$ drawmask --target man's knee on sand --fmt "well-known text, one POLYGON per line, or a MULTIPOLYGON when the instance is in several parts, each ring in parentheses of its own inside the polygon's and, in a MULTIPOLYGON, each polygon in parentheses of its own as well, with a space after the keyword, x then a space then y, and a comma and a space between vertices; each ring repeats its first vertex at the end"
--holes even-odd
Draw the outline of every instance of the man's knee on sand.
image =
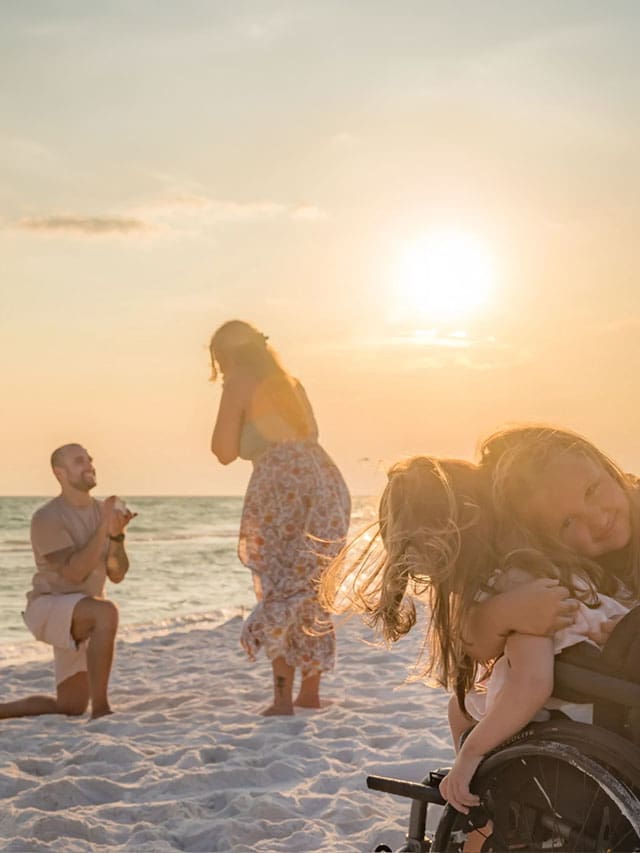
POLYGON ((80 672, 66 679, 57 686, 57 691, 56 702, 58 713, 73 717, 83 715, 87 710, 89 703, 89 694, 88 677, 87 672, 80 672))
POLYGON ((62 702, 58 699, 57 704, 58 712, 67 716, 73 717, 82 716, 87 710, 89 703, 88 697, 84 698, 78 698, 74 699, 68 699, 62 702))

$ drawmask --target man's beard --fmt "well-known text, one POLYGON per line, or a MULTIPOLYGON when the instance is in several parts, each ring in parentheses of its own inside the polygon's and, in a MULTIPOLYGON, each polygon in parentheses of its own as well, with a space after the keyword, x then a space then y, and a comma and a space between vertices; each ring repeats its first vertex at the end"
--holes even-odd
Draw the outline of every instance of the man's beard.
POLYGON ((71 486, 75 489, 79 491, 88 493, 92 489, 96 486, 96 480, 93 476, 90 483, 85 477, 82 477, 74 481, 70 480, 68 481, 71 486))

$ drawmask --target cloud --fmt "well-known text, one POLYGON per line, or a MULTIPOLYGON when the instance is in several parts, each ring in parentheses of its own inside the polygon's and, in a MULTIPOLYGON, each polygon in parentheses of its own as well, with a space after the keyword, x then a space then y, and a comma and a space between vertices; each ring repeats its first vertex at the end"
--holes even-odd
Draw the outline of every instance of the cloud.
POLYGON ((211 222, 250 222, 270 220, 279 218, 300 219, 317 219, 322 217, 318 208, 310 205, 293 205, 267 201, 239 202, 212 199, 205 210, 205 218, 211 222))
POLYGON ((351 149, 357 146, 358 140, 354 134, 348 131, 340 131, 331 136, 328 141, 330 147, 337 149, 351 149))
POLYGON ((36 140, 26 137, 8 136, 0 137, 0 148, 6 156, 11 158, 12 162, 20 166, 36 164, 40 165, 44 164, 49 165, 57 164, 58 159, 51 150, 36 140))
POLYGON ((281 39, 290 32, 292 21, 291 17, 283 14, 265 14, 261 15, 253 14, 249 16, 240 16, 231 22, 231 32, 243 40, 255 43, 271 44, 281 39))
POLYGON ((466 349, 477 346, 480 342, 469 338, 465 331, 443 332, 436 328, 429 329, 416 329, 388 339, 386 343, 393 346, 434 347, 452 349, 466 349))
POLYGON ((393 370, 408 373, 430 369, 458 367, 480 371, 498 370, 528 363, 534 355, 522 345, 498 340, 495 336, 473 337, 463 330, 449 330, 432 328, 401 331, 378 336, 356 337, 347 340, 327 342, 322 345, 322 351, 351 357, 357 353, 359 360, 371 370, 371 363, 381 364, 393 365, 393 370))
POLYGON ((411 357, 419 368, 441 368, 454 366, 481 371, 495 370, 529 361, 530 355, 524 350, 515 348, 508 343, 497 340, 494 336, 478 337, 470 337, 465 330, 453 331, 446 331, 434 328, 414 330, 386 340, 385 345, 393 349, 411 347, 416 354, 411 357))
POLYGON ((139 219, 126 217, 112 216, 103 216, 88 217, 65 215, 53 215, 40 217, 27 217, 20 220, 16 227, 21 230, 45 233, 67 233, 98 236, 117 234, 123 235, 146 232, 150 229, 148 224, 139 219))
POLYGON ((171 194, 131 209, 128 214, 149 222, 162 229, 180 230, 185 228, 204 227, 225 223, 255 223, 279 220, 302 221, 319 221, 327 218, 327 214, 317 206, 309 203, 284 203, 267 200, 238 201, 212 198, 202 194, 188 192, 171 194))
POLYGON ((256 224, 273 221, 308 222, 319 221, 327 218, 327 214, 315 205, 306 203, 283 203, 265 200, 241 202, 213 198, 194 192, 170 194, 140 205, 133 206, 118 213, 92 216, 57 214, 25 217, 4 227, 34 233, 53 235, 73 235, 83 237, 173 237, 198 236, 203 230, 222 224, 256 224))
POLYGON ((289 214, 293 219, 300 220, 323 220, 328 218, 327 213, 314 205, 307 205, 303 204, 294 207, 290 209, 289 214))

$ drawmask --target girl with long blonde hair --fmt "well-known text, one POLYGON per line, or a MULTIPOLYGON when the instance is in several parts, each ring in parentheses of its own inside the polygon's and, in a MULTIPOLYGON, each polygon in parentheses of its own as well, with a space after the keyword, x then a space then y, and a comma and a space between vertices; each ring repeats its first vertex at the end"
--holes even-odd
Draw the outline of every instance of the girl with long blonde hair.
MULTIPOLYGON (((540 578, 527 587, 491 597, 474 609, 469 633, 476 654, 480 659, 498 656, 503 651, 505 638, 513 629, 536 634, 550 634, 571 624, 574 618, 571 608, 574 598, 566 599, 554 624, 544 614, 552 615, 542 599, 561 595, 577 573, 589 587, 595 585, 604 591, 628 590, 632 600, 640 598, 640 497, 637 478, 624 472, 612 459, 584 437, 570 430, 540 424, 513 426, 499 430, 484 439, 480 446, 480 465, 490 485, 496 515, 498 548, 503 555, 515 550, 544 552, 555 568, 556 588, 541 589, 549 580, 540 578), (514 609, 513 596, 524 602, 529 595, 527 610, 532 615, 525 626, 518 623, 525 615, 525 608, 514 609)), ((604 642, 613 625, 605 625, 600 641, 604 642)))
POLYGON ((426 639, 416 670, 417 675, 455 692, 461 699, 474 683, 476 667, 464 641, 466 623, 477 593, 495 567, 491 542, 491 518, 483 481, 477 466, 463 460, 417 456, 396 463, 389 469, 387 483, 379 503, 377 530, 371 538, 367 531, 362 538, 366 543, 355 542, 323 573, 320 591, 321 602, 335 613, 356 612, 377 631, 385 642, 392 643, 408 632, 416 622, 415 596, 426 604, 428 623, 426 639))

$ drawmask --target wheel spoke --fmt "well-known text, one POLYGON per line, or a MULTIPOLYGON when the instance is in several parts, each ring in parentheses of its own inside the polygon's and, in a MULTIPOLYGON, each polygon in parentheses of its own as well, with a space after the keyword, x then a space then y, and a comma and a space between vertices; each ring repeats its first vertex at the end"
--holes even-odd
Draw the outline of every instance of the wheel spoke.
MULTIPOLYGON (((601 792, 596 783, 591 780, 591 784, 594 790, 592 799, 587 812, 582 821, 582 825, 578 837, 578 841, 584 837, 584 832, 593 811, 594 804, 601 796, 601 792)), ((580 848, 576 846, 574 849, 579 850, 580 848)), ((583 779, 587 779, 586 778, 583 773, 583 779)))
MULTIPOLYGON (((534 783, 543 797, 546 801, 549 807, 549 811, 551 815, 552 831, 554 839, 558 835, 562 835, 557 819, 563 816, 559 814, 556 807, 557 799, 555 795, 552 801, 548 793, 549 786, 546 780, 545 767, 545 760, 538 755, 537 762, 542 783, 534 774, 532 778, 534 783)), ((560 771, 558 762, 554 762, 557 776, 560 771)))

